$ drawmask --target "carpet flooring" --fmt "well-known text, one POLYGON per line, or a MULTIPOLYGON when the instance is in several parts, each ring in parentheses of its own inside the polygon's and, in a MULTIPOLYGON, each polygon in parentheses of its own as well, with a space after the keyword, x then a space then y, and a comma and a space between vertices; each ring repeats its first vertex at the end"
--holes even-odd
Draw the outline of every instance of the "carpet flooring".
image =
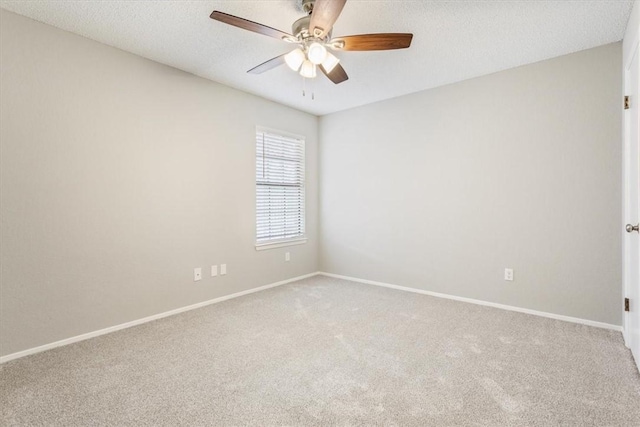
POLYGON ((640 376, 618 332, 330 278, 318 276, 6 363, 0 367, 1 426, 177 426, 296 425, 501 426, 640 426, 640 376))

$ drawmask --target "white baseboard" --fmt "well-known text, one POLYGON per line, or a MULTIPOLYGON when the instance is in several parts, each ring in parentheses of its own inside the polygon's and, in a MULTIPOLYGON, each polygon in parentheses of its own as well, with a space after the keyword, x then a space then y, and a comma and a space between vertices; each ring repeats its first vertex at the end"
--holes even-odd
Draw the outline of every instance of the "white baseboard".
POLYGON ((534 315, 564 321, 623 332, 622 326, 615 325, 583 319, 539 311, 479 300, 434 292, 408 287, 324 272, 312 273, 224 296, 139 319, 110 327, 57 341, 0 357, 0 364, 23 357, 103 335, 181 313, 257 292, 318 275, 347 280, 360 283, 378 286, 464 302, 534 315))
MULTIPOLYGON (((622 333, 625 346, 630 349, 631 347, 629 337, 628 337, 626 325, 627 325, 627 320, 623 319, 622 333)), ((623 313, 623 317, 627 317, 628 313, 623 313)), ((640 367, 639 365, 639 369, 640 371, 640 367)))
POLYGON ((622 326, 556 314, 490 302, 429 291, 409 287, 401 286, 380 282, 324 272, 319 272, 320 275, 366 284, 378 286, 421 294, 435 297, 449 299, 479 305, 487 306, 495 308, 523 313, 574 323, 623 332, 622 326))
POLYGON ((58 347, 67 345, 135 326, 188 311, 204 307, 213 304, 272 288, 296 281, 314 276, 319 274, 319 272, 312 273, 247 290, 224 296, 187 306, 157 314, 132 321, 65 339, 25 350, 0 357, 0 364, 30 355, 38 353, 58 347))

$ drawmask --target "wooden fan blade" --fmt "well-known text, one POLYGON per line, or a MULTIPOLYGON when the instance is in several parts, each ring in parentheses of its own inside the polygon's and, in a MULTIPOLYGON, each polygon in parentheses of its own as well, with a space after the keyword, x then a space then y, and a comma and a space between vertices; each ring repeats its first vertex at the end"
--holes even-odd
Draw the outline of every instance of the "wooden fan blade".
POLYGON ((338 84, 347 80, 348 80, 348 76, 345 71, 343 67, 338 63, 329 74, 321 64, 319 67, 320 69, 333 83, 338 84))
POLYGON ((314 4, 309 27, 309 33, 314 36, 320 38, 324 37, 332 28, 335 22, 339 16, 347 0, 316 0, 314 4))
POLYGON ((334 38, 328 43, 338 50, 355 51, 364 51, 383 50, 402 49, 410 47, 413 35, 409 33, 381 33, 377 34, 369 34, 345 36, 334 38))
POLYGON ((292 41, 296 39, 292 35, 270 27, 255 22, 214 10, 211 14, 210 18, 233 26, 257 33, 283 40, 288 40, 292 41))
POLYGON ((247 73, 256 74, 260 74, 270 70, 285 63, 284 57, 286 54, 278 56, 266 61, 259 65, 247 71, 247 73))

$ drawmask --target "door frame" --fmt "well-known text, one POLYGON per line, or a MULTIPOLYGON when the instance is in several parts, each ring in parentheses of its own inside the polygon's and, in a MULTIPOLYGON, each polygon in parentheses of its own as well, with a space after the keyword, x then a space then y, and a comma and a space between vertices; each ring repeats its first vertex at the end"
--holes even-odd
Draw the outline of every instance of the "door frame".
MULTIPOLYGON (((630 247, 631 241, 623 227, 627 222, 632 223, 635 219, 630 218, 631 192, 630 188, 631 182, 630 169, 629 165, 632 160, 630 157, 631 146, 630 135, 630 110, 623 110, 623 207, 622 214, 623 214, 621 231, 623 248, 623 301, 630 293, 632 284, 630 283, 629 270, 631 264, 630 253, 630 247)), ((628 61, 624 60, 623 75, 623 97, 627 95, 630 81, 630 67, 634 54, 628 61)), ((630 313, 625 311, 622 305, 623 323, 623 334, 625 345, 630 348, 628 332, 629 319, 630 313)))
MULTIPOLYGON (((622 261, 623 275, 623 299, 630 295, 632 286, 640 286, 640 283, 632 284, 629 279, 628 268, 631 262, 629 255, 629 250, 630 240, 626 235, 624 228, 624 224, 628 221, 636 221, 637 219, 629 217, 630 195, 630 179, 629 162, 633 160, 629 158, 630 143, 630 118, 631 110, 623 110, 622 120, 623 140, 623 201, 622 212, 623 216, 620 229, 622 236, 622 243, 623 257, 622 261)), ((623 41, 623 91, 622 96, 629 95, 630 77, 630 69, 635 56, 640 54, 638 50, 640 41, 640 5, 635 1, 623 41)), ((626 347, 630 347, 630 338, 628 335, 628 328, 631 312, 624 312, 624 307, 621 300, 620 305, 622 311, 623 329, 623 336, 626 347)), ((632 99, 631 102, 640 102, 640 99, 632 99)), ((636 362, 640 367, 640 360, 636 362)))

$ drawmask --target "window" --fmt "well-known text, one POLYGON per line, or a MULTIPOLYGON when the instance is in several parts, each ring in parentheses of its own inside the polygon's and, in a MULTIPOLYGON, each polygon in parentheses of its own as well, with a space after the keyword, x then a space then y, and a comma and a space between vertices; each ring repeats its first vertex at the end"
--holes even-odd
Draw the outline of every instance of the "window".
POLYGON ((304 157, 305 142, 303 137, 289 135, 258 128, 256 132, 256 249, 264 249, 293 244, 306 243, 305 232, 305 170, 304 157))

